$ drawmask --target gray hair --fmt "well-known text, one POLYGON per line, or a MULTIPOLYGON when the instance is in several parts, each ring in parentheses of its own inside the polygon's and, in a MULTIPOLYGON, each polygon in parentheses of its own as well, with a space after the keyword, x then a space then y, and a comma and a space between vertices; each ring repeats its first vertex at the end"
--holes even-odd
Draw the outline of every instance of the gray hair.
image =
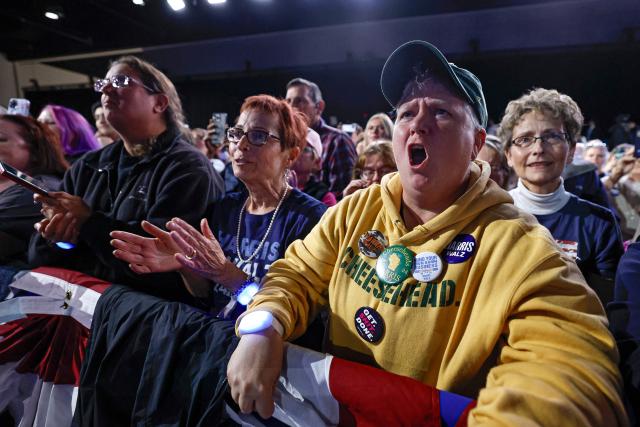
POLYGON ((507 151, 512 144, 513 130, 521 120, 523 116, 530 112, 537 112, 541 113, 547 117, 557 119, 561 121, 569 137, 569 143, 570 147, 574 147, 579 136, 584 120, 583 116, 577 103, 568 95, 561 93, 554 89, 536 88, 516 99, 509 102, 506 109, 498 130, 498 136, 502 141, 504 150, 507 151))
POLYGON ((304 86, 308 88, 308 91, 312 101, 315 103, 317 103, 323 100, 321 91, 318 85, 315 83, 303 78, 295 78, 287 83, 286 87, 287 91, 290 87, 297 86, 304 86))

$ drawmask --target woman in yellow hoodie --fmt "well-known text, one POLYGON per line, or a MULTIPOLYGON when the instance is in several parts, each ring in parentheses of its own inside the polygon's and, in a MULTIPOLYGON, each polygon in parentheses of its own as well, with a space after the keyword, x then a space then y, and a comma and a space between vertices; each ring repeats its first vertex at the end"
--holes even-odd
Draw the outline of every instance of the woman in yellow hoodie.
POLYGON ((484 143, 487 112, 481 85, 475 75, 448 62, 436 47, 424 41, 406 42, 389 56, 380 78, 383 94, 398 111, 392 141, 399 173, 386 176, 381 183, 355 193, 330 210, 304 240, 292 243, 283 259, 273 264, 250 308, 236 325, 241 341, 227 366, 232 396, 244 413, 254 411, 269 417, 274 410, 272 393, 282 365, 283 341, 300 336, 321 307, 330 307, 328 352, 347 359, 366 363, 478 401, 465 420, 469 425, 625 425, 627 421, 620 395, 620 376, 616 367, 617 351, 600 302, 586 284, 576 265, 557 249, 550 235, 533 217, 514 208, 511 197, 489 179, 490 165, 474 160, 484 143))

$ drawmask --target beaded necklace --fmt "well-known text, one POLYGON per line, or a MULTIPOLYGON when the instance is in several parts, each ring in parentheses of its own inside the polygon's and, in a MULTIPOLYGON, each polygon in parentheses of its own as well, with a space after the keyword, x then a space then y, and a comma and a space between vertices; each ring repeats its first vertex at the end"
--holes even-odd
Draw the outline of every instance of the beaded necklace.
POLYGON ((278 212, 289 190, 289 186, 287 183, 285 186, 285 190, 270 220, 268 227, 264 236, 255 251, 246 260, 242 257, 240 249, 240 235, 242 219, 244 211, 249 200, 249 196, 245 201, 241 209, 238 222, 236 237, 236 252, 239 260, 243 263, 247 263, 251 261, 257 255, 264 244, 270 232, 275 219, 278 212))

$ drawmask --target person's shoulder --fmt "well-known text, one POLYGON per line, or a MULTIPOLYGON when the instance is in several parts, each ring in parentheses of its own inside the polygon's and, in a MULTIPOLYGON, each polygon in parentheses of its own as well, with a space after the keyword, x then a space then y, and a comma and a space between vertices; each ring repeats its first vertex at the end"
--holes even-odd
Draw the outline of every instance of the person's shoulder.
MULTIPOLYGON (((549 229, 539 223, 535 216, 523 211, 509 203, 502 203, 489 208, 476 220, 482 223, 477 225, 482 229, 480 236, 479 246, 482 253, 487 255, 487 259, 497 263, 508 270, 507 276, 515 282, 519 283, 539 268, 546 269, 559 267, 571 269, 571 265, 575 263, 570 259, 569 255, 560 250, 549 229)), ((572 274, 576 273, 577 269, 572 274)))
POLYGON ((107 165, 116 162, 120 156, 124 148, 122 140, 119 140, 114 142, 96 150, 87 152, 71 164, 70 170, 77 170, 86 166, 88 166, 93 169, 96 169, 107 165))
POLYGON ((604 221, 612 224, 615 220, 615 217, 610 209, 604 207, 589 201, 572 194, 569 201, 562 210, 567 213, 583 216, 588 220, 597 221, 604 221))
POLYGON ((330 135, 334 138, 346 138, 351 139, 348 134, 341 130, 337 128, 331 126, 323 122, 320 127, 318 131, 322 138, 326 135, 330 135))
POLYGON ((213 166, 207 157, 199 151, 192 145, 183 138, 176 138, 165 150, 163 154, 160 156, 161 162, 172 164, 172 168, 187 168, 195 170, 206 170, 213 174, 214 172, 213 166))
POLYGON ((287 204, 289 209, 294 209, 307 215, 307 216, 312 215, 319 217, 327 210, 327 206, 318 200, 299 190, 299 189, 293 188, 287 204))
POLYGON ((551 237, 547 228, 541 225, 535 216, 520 209, 511 203, 501 203, 489 207, 480 214, 477 221, 484 223, 486 229, 485 234, 496 236, 502 236, 499 238, 530 239, 541 239, 548 242, 551 237))
POLYGON ((178 154, 182 156, 186 156, 208 161, 205 155, 199 151, 190 143, 182 136, 177 136, 173 141, 173 142, 166 147, 166 152, 174 155, 178 154))
POLYGON ((596 176, 596 165, 590 162, 583 160, 576 160, 565 167, 563 174, 563 178, 566 180, 575 178, 579 176, 584 179, 596 176))

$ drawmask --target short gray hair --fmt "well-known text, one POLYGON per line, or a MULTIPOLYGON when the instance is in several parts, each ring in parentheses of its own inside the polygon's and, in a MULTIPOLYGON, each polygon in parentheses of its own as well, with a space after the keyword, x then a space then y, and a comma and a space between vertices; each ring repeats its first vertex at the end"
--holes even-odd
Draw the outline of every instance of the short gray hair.
POLYGON ((317 103, 323 100, 321 91, 318 85, 315 83, 303 78, 295 78, 287 83, 286 87, 287 91, 290 87, 297 86, 303 86, 307 87, 312 101, 315 103, 317 103))
POLYGON ((569 146, 574 147, 581 131, 584 119, 580 109, 576 102, 568 95, 561 93, 554 89, 536 88, 516 99, 509 102, 506 109, 498 130, 498 136, 502 141, 504 150, 507 152, 512 144, 513 134, 513 130, 518 124, 524 115, 530 112, 539 112, 547 117, 557 119, 561 121, 569 137, 569 146))

